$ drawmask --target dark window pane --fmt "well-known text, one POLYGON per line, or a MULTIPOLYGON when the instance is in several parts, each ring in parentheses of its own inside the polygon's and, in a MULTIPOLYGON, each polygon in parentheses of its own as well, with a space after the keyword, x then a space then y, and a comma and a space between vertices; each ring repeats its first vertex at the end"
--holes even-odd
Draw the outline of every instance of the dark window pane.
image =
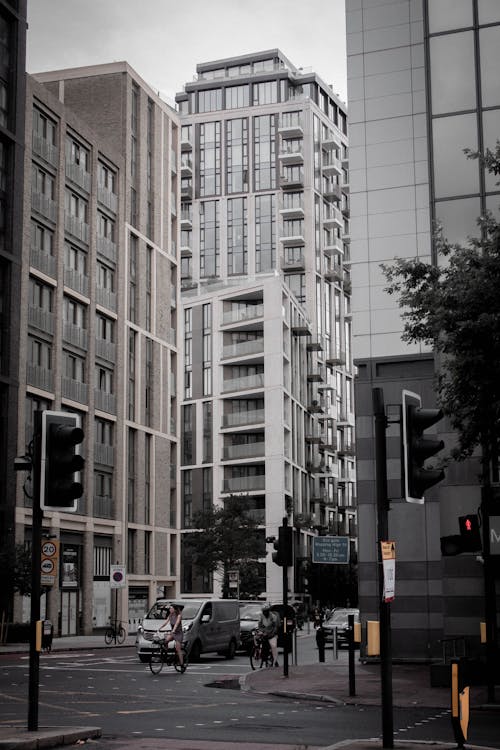
POLYGON ((436 198, 477 194, 479 190, 478 174, 479 170, 478 161, 466 159, 463 150, 467 147, 477 151, 477 140, 476 117, 473 113, 459 116, 438 118, 433 120, 434 174, 436 198))
POLYGON ((479 236, 479 229, 477 225, 477 218, 480 214, 480 207, 479 198, 473 198, 439 202, 435 206, 436 217, 443 225, 444 236, 452 243, 466 244, 468 236, 479 236))
MULTIPOLYGON (((472 16, 472 0, 432 0, 428 3, 429 9, 429 29, 431 33, 471 26, 473 21, 472 16)), ((491 1, 496 3, 496 0, 491 1)))
POLYGON ((500 3, 496 0, 478 0, 478 5, 479 23, 482 24, 496 22, 500 22, 500 3))
POLYGON ((498 74, 498 51, 500 43, 500 26, 496 26, 480 30, 480 48, 481 70, 482 92, 482 100, 483 106, 493 106, 500 105, 500 78, 498 74))
POLYGON ((430 38, 432 106, 432 115, 444 113, 474 109, 476 105, 476 99, 474 65, 473 32, 467 32, 430 38))

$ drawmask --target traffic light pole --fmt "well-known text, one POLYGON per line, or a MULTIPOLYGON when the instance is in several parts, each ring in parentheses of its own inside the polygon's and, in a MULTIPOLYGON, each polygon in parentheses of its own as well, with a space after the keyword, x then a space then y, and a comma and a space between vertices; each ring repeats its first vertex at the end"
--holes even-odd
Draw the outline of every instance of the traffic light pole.
POLYGON ((381 692, 382 710, 382 730, 383 748, 394 748, 393 715, 392 675, 391 623, 390 614, 390 603, 384 601, 383 584, 384 579, 382 558, 381 541, 388 541, 388 515, 389 505, 387 489, 386 436, 386 419, 383 392, 381 388, 372 388, 372 399, 375 422, 375 460, 376 480, 377 528, 379 603, 380 643, 381 692))
POLYGON ((495 665, 498 659, 497 644, 498 632, 496 621, 496 587, 494 574, 492 570, 492 564, 490 548, 490 521, 489 516, 493 509, 493 489, 489 481, 486 485, 482 487, 482 495, 481 510, 483 529, 483 571, 484 575, 486 638, 487 691, 489 703, 495 703, 495 665))
MULTIPOLYGON (((284 637, 283 640, 284 644, 283 651, 283 673, 284 677, 289 677, 288 643, 287 620, 288 596, 288 569, 287 560, 285 560, 282 569, 283 604, 284 611, 283 622, 283 633, 284 637)), ((288 527, 288 518, 283 517, 283 527, 288 527)))
POLYGON ((34 418, 33 461, 32 468, 33 488, 31 558, 32 569, 31 586, 30 642, 29 663, 29 690, 28 713, 28 731, 38 731, 39 679, 39 652, 37 648, 37 624, 40 619, 41 571, 41 540, 43 513, 40 503, 41 461, 42 411, 35 411, 34 418))

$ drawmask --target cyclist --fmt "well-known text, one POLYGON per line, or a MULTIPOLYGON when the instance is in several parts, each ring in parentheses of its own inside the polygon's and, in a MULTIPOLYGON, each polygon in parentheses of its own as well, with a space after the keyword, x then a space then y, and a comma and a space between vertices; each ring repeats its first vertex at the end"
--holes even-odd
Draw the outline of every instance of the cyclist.
POLYGON ((268 641, 272 653, 273 663, 275 667, 279 666, 277 658, 277 637, 281 621, 278 613, 271 610, 269 605, 265 604, 262 610, 258 625, 258 629, 268 641))
POLYGON ((165 639, 166 644, 173 640, 177 654, 178 660, 181 667, 181 672, 185 673, 184 657, 182 647, 183 636, 182 619, 182 611, 183 607, 175 604, 171 604, 169 610, 169 614, 164 624, 159 629, 159 631, 163 631, 166 626, 170 625, 170 630, 165 639))

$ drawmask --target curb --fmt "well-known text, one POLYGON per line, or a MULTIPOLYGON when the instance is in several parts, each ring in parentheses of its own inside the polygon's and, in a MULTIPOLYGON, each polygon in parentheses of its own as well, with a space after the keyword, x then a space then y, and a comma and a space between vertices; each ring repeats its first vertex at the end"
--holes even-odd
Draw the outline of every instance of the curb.
POLYGON ((40 750, 43 748, 52 748, 60 746, 73 744, 79 741, 84 741, 90 738, 98 738, 102 736, 102 729, 98 727, 79 727, 75 728, 63 727, 55 728, 43 728, 38 731, 31 732, 24 730, 17 732, 13 729, 13 734, 9 737, 4 739, 0 739, 0 750, 40 750))

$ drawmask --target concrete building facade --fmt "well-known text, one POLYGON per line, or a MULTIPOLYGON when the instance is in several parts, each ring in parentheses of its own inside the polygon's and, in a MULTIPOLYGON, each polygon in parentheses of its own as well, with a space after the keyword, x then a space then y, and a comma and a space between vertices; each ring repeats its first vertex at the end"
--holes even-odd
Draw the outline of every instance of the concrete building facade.
MULTIPOLYGON (((488 209, 498 212, 499 188, 477 161, 466 160, 462 149, 494 148, 499 131, 500 93, 497 76, 500 33, 500 6, 492 0, 393 0, 346 0, 347 26, 351 209, 351 250, 353 293, 353 350, 359 373, 356 390, 359 524, 359 582, 360 604, 364 619, 376 619, 378 597, 372 403, 372 388, 383 387, 386 404, 394 414, 404 388, 421 394, 424 406, 434 406, 434 359, 431 350, 401 342, 403 324, 397 302, 384 291, 386 283, 380 265, 398 257, 437 262, 431 227, 439 219, 449 240, 462 243, 479 232, 474 219, 488 209)), ((472 648, 479 645, 479 622, 484 616, 483 570, 479 557, 470 554, 441 558, 440 536, 458 534, 458 516, 477 511, 480 500, 478 458, 447 467, 445 482, 430 491, 423 507, 401 502, 399 429, 394 423, 388 430, 388 464, 390 504, 390 534, 397 547, 396 598, 392 608, 394 655, 422 659, 441 655, 441 638, 465 638, 472 648)), ((445 421, 437 427, 448 446, 454 440, 445 421)))
MULTIPOLYGON (((295 529, 295 578, 290 574, 289 591, 301 596, 306 593, 298 579, 298 559, 310 560, 312 539, 319 531, 348 537, 355 554, 356 510, 354 455, 353 372, 351 345, 349 226, 349 182, 347 166, 347 119, 345 106, 317 75, 297 68, 277 49, 198 65, 196 78, 176 96, 181 122, 181 302, 183 310, 181 448, 181 529, 188 535, 194 513, 213 503, 219 505, 232 495, 246 495, 262 536, 261 594, 277 601, 281 596, 281 571, 265 553, 264 537, 276 535, 284 516, 295 529)), ((194 569, 183 554, 181 594, 209 593, 220 590, 221 581, 194 569)), ((324 600, 335 601, 335 591, 324 592, 324 600)))
MULTIPOLYGON (((34 409, 68 410, 80 414, 84 431, 84 494, 75 513, 44 512, 44 531, 61 540, 59 584, 48 593, 43 609, 61 635, 92 632, 117 614, 131 632, 157 594, 176 594, 179 569, 177 478, 177 412, 178 202, 177 174, 179 138, 177 114, 154 93, 125 62, 95 67, 51 72, 28 78, 25 171, 26 175, 22 286, 20 298, 29 300, 20 312, 19 381, 20 385, 18 451, 21 455, 32 438, 34 409), (125 587, 114 594, 110 586, 110 565, 121 564, 126 572, 125 587)), ((29 542, 31 508, 19 482, 15 538, 29 542)))

